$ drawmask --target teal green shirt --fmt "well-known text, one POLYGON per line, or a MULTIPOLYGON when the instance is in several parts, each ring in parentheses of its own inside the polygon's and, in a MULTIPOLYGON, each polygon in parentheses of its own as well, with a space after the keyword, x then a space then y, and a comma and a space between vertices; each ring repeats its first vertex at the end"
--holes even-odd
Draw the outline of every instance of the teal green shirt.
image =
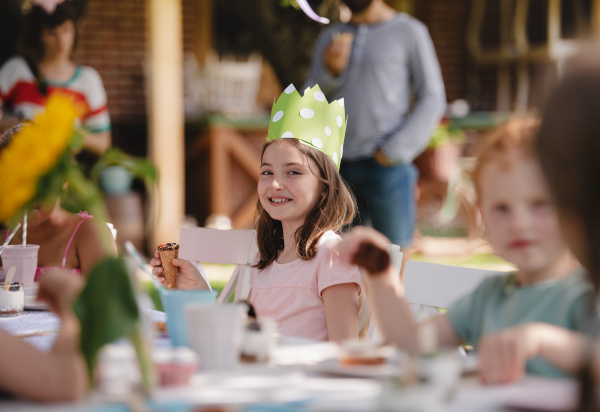
MULTIPOLYGON (((590 325, 593 290, 580 269, 563 278, 521 287, 516 283, 515 274, 504 274, 487 278, 479 285, 475 291, 456 302, 448 310, 447 315, 454 329, 464 342, 471 345, 476 349, 479 341, 483 335, 522 324, 534 322, 543 322, 587 334, 590 325)), ((551 377, 563 377, 567 375, 540 358, 533 358, 527 362, 526 372, 551 377)))

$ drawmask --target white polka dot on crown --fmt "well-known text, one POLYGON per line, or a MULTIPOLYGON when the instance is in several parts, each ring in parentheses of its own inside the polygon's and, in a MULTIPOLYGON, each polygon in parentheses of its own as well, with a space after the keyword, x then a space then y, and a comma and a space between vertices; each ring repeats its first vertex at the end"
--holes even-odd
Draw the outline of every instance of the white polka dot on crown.
POLYGON ((336 152, 333 152, 333 159, 335 164, 339 163, 338 162, 338 157, 336 152))
POLYGON ((323 145, 321 140, 318 138, 313 138, 311 142, 314 146, 320 149, 321 149, 323 145))
POLYGON ((284 90, 286 94, 290 94, 291 93, 295 90, 296 90, 294 85, 292 84, 291 84, 284 90))
POLYGON ((341 128, 343 123, 343 121, 342 117, 338 115, 336 119, 337 126, 341 128))
POLYGON ((331 136, 331 134, 332 132, 330 127, 328 126, 326 126, 325 129, 325 133, 327 136, 331 136))
POLYGON ((278 111, 273 117, 273 122, 277 122, 278 121, 283 117, 284 113, 283 111, 278 111))
POLYGON ((314 117, 314 112, 312 109, 308 108, 304 108, 300 110, 300 116, 306 119, 309 119, 314 117))
POLYGON ((342 98, 337 101, 340 106, 344 106, 344 98, 342 98))
POLYGON ((283 133, 281 137, 282 138, 293 138, 293 133, 290 131, 286 131, 288 132, 283 133))
POLYGON ((324 94, 320 91, 316 91, 314 94, 314 98, 319 102, 323 102, 326 99, 324 94))

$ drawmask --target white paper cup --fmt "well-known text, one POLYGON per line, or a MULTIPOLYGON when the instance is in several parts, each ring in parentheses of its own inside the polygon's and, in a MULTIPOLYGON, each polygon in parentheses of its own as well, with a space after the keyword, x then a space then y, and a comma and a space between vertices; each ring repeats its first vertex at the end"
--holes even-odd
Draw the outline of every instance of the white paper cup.
POLYGON ((238 366, 243 335, 243 327, 247 315, 245 306, 236 304, 226 305, 213 305, 191 304, 184 307, 184 311, 188 328, 188 338, 190 346, 200 356, 200 366, 204 369, 232 369, 238 366))
POLYGON ((4 250, 1 257, 5 274, 9 268, 15 265, 16 269, 14 276, 13 282, 23 283, 24 287, 29 287, 33 286, 37 267, 39 245, 27 244, 29 245, 8 245, 4 250))

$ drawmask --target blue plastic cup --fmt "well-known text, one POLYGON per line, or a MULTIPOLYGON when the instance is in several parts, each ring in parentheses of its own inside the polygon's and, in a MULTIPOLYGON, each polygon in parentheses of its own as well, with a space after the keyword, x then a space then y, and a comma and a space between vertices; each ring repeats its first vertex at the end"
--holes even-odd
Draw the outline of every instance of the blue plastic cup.
POLYGON ((159 292, 164 309, 167 315, 167 326, 170 339, 173 347, 180 346, 189 346, 186 320, 183 309, 187 305, 192 303, 197 304, 203 304, 212 305, 216 304, 215 293, 209 290, 171 290, 160 287, 159 292))

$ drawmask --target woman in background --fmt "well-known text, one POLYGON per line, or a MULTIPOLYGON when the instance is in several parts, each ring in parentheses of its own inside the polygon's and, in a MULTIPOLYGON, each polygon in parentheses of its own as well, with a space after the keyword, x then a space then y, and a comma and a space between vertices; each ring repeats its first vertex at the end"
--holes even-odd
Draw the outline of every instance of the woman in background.
POLYGON ((21 55, 8 60, 0 71, 0 107, 6 112, 11 113, 23 119, 32 120, 34 116, 44 108, 46 100, 52 93, 59 92, 71 96, 76 103, 81 124, 89 132, 85 137, 83 149, 98 155, 103 154, 111 145, 110 122, 107 107, 106 93, 99 75, 93 68, 76 64, 70 59, 77 39, 77 23, 79 15, 77 8, 70 1, 59 3, 51 13, 35 2, 26 20, 24 30, 21 36, 21 55))

